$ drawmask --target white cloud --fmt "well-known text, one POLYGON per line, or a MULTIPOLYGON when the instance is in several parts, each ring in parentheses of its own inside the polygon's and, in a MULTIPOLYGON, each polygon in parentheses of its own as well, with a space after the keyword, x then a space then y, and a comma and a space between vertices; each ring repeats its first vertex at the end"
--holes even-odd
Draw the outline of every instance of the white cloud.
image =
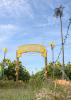
POLYGON ((32 14, 32 10, 31 6, 28 2, 27 0, 0 0, 0 15, 5 16, 18 17, 23 17, 21 16, 29 15, 30 17, 34 16, 32 14))
POLYGON ((14 25, 10 24, 0 24, 0 43, 3 42, 4 42, 8 39, 12 37, 14 34, 15 36, 15 33, 17 29, 18 28, 14 25))
POLYGON ((0 29, 4 29, 2 30, 6 29, 10 29, 8 30, 14 29, 12 30, 16 29, 16 26, 11 24, 0 24, 0 29))

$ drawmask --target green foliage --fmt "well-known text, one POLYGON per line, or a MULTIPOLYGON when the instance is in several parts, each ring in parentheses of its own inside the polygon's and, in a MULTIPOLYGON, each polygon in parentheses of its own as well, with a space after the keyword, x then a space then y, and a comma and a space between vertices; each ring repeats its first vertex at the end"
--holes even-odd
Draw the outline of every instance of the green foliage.
MULTIPOLYGON (((60 62, 56 62, 58 63, 54 64, 54 78, 56 78, 60 79, 62 76, 62 66, 60 62)), ((67 77, 71 80, 71 63, 67 63, 69 64, 65 64, 65 73, 67 77)), ((51 63, 49 63, 47 67, 48 69, 48 77, 52 77, 53 75, 53 64, 51 63)))
MULTIPOLYGON (((16 73, 15 69, 16 63, 15 59, 14 61, 11 61, 10 59, 6 59, 0 63, 0 65, 2 68, 2 72, 5 72, 3 73, 2 73, 3 79, 12 80, 14 80, 15 82, 16 78, 15 73, 16 73)), ((44 73, 45 75, 45 68, 35 74, 36 75, 31 76, 31 80, 30 77, 30 75, 28 71, 26 69, 22 64, 20 60, 19 63, 19 80, 28 81, 30 79, 31 81, 32 79, 35 84, 34 80, 36 80, 37 83, 39 81, 41 84, 41 81, 45 80, 44 73)), ((55 78, 60 79, 62 76, 62 66, 60 62, 58 62, 54 65, 54 69, 53 66, 52 62, 51 64, 50 62, 47 67, 48 71, 48 78, 51 78, 53 75, 53 68, 54 70, 54 78, 57 79, 55 78)), ((67 64, 65 64, 65 72, 68 78, 71 80, 71 63, 70 62, 67 64)), ((0 78, 1 79, 2 79, 1 75, 0 78)))
POLYGON ((47 67, 48 71, 48 77, 52 76, 52 70, 53 72, 52 63, 49 63, 47 67))
POLYGON ((71 80, 71 63, 69 62, 65 67, 65 72, 68 78, 71 80))
POLYGON ((53 65, 52 63, 50 63, 48 64, 47 69, 48 69, 48 77, 53 77, 53 70, 54 70, 54 76, 55 78, 61 78, 62 72, 61 72, 61 64, 58 62, 56 64, 54 64, 54 66, 53 65), (54 67, 54 68, 53 68, 54 67))
MULTIPOLYGON (((52 78, 53 76, 53 69, 54 71, 54 78, 57 79, 61 79, 62 75, 62 66, 60 62, 58 62, 54 65, 54 69, 53 66, 52 62, 51 64, 50 62, 47 67, 48 71, 48 78, 52 78)), ((71 63, 69 63, 65 65, 65 73, 67 77, 71 80, 71 63)), ((42 71, 37 72, 34 76, 35 79, 38 80, 45 79, 44 75, 45 71, 45 67, 42 71)))
POLYGON ((33 74, 30 79, 29 82, 29 84, 34 88, 31 88, 36 90, 39 89, 43 86, 44 76, 44 71, 43 70, 38 72, 34 75, 35 74, 33 74))
POLYGON ((54 74, 55 78, 61 78, 62 74, 61 68, 62 70, 62 64, 61 66, 60 62, 57 62, 54 67, 54 74))
POLYGON ((19 76, 19 80, 28 81, 30 77, 30 74, 29 73, 24 66, 22 67, 20 67, 19 76))
POLYGON ((40 79, 42 79, 43 81, 44 77, 44 70, 42 70, 40 71, 35 74, 35 78, 40 79))
MULTIPOLYGON (((16 65, 16 61, 14 60, 12 63, 9 59, 5 59, 2 63, 1 61, 1 65, 4 70, 4 78, 3 76, 4 79, 13 80, 15 81, 16 79, 15 73, 16 73, 15 69, 16 65)), ((19 80, 28 81, 30 77, 30 75, 28 71, 26 69, 19 60, 19 69, 20 67, 19 72, 19 80)))

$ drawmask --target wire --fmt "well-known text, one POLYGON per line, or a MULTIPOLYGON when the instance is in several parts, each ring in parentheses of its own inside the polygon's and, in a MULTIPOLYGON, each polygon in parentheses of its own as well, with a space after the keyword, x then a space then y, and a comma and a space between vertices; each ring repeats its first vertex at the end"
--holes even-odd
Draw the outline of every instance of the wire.
POLYGON ((67 30, 67 34, 65 35, 64 42, 65 45, 66 39, 68 38, 69 32, 68 34, 69 30, 71 23, 71 22, 70 20, 67 30))
POLYGON ((62 48, 61 48, 57 58, 55 62, 56 63, 58 61, 61 54, 62 48))
MULTIPOLYGON (((70 21, 67 29, 67 32, 64 39, 64 46, 65 44, 67 39, 69 34, 69 32, 68 34, 71 23, 71 19, 68 20, 70 21)), ((60 51, 56 60, 55 63, 59 60, 60 55, 61 55, 62 48, 61 46, 60 51)))

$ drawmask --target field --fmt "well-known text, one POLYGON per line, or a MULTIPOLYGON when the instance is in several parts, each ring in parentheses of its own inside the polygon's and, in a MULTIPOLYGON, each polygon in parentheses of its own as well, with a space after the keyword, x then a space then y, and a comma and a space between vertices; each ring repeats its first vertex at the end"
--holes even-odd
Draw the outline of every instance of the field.
POLYGON ((68 85, 57 85, 56 83, 56 85, 51 81, 47 81, 37 83, 39 82, 30 82, 28 85, 26 82, 26 84, 22 82, 17 83, 10 81, 12 82, 7 82, 9 81, 5 82, 1 81, 0 84, 0 100, 71 100, 71 87, 68 85))

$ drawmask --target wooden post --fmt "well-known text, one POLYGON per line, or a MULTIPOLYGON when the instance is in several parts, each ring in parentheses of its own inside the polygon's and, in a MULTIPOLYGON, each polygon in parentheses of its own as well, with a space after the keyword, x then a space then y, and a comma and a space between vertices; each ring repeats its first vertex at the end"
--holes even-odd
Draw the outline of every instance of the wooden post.
POLYGON ((47 66, 47 55, 45 58, 45 76, 47 79, 48 75, 47 66))
POLYGON ((19 77, 19 57, 17 57, 17 52, 16 55, 16 81, 18 81, 19 77))

